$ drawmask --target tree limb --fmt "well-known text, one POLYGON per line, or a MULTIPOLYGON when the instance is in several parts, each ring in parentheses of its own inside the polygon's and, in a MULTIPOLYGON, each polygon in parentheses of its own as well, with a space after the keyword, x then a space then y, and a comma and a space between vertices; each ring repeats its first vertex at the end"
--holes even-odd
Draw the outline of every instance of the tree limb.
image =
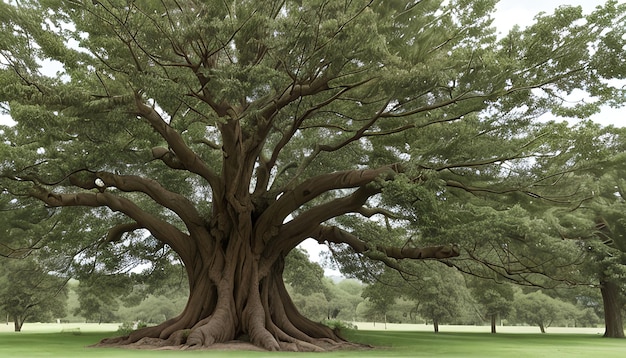
POLYGON ((138 115, 146 119, 151 126, 164 138, 175 155, 186 169, 203 177, 211 186, 215 188, 219 187, 220 179, 203 161, 199 156, 188 147, 179 133, 170 127, 156 111, 155 109, 145 104, 142 99, 140 94, 136 94, 135 100, 138 110, 138 115))
POLYGON ((29 195, 42 201, 46 204, 53 207, 75 206, 98 207, 107 207, 114 211, 123 213, 151 232, 154 237, 160 241, 168 245, 180 255, 182 260, 189 263, 194 254, 194 249, 188 235, 184 233, 174 226, 141 209, 131 201, 127 199, 119 197, 109 193, 84 193, 64 194, 54 193, 40 186, 36 186, 31 191, 29 195))
POLYGON ((310 236, 321 242, 325 242, 340 244, 347 244, 356 252, 364 255, 372 259, 380 261, 385 258, 404 259, 442 259, 456 257, 460 256, 460 251, 457 245, 445 245, 431 246, 419 248, 399 247, 393 247, 378 245, 372 248, 369 244, 358 237, 334 226, 326 226, 320 225, 317 231, 310 236))
POLYGON ((122 236, 126 233, 134 231, 143 228, 143 226, 135 222, 131 223, 119 224, 111 228, 107 233, 105 240, 105 242, 111 243, 115 243, 121 240, 122 236))

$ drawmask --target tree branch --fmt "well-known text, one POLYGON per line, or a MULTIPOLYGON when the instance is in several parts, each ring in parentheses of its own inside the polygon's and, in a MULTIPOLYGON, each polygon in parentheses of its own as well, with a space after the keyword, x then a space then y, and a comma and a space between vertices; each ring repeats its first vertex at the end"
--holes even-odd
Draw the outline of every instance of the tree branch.
POLYGON ((84 189, 90 189, 97 188, 103 191, 108 187, 114 187, 122 191, 129 192, 138 192, 145 193, 156 202, 164 207, 170 209, 177 214, 186 225, 190 232, 196 231, 199 229, 204 230, 204 221, 193 204, 185 197, 179 194, 169 191, 162 186, 155 180, 143 178, 139 176, 123 175, 119 175, 108 172, 100 171, 86 177, 80 178, 76 175, 70 176, 70 182, 75 185, 84 189), (99 181, 100 187, 95 181, 99 181))
MULTIPOLYGON (((146 119, 151 126, 164 138, 172 150, 170 151, 180 162, 184 168, 204 178, 214 188, 219 187, 220 179, 202 160, 198 155, 189 148, 179 133, 170 127, 156 111, 155 109, 143 103, 140 93, 135 95, 135 100, 138 110, 138 115, 146 119)), ((160 159, 164 158, 166 153, 162 153, 162 151, 157 151, 157 154, 163 154, 160 159)), ((172 159, 169 163, 174 163, 172 159)))
POLYGON ((323 174, 309 179, 301 183, 291 190, 284 192, 282 196, 268 207, 259 218, 257 226, 262 227, 266 225, 277 228, 281 226, 286 217, 298 208, 322 194, 332 190, 362 187, 367 185, 380 178, 389 179, 404 170, 400 165, 395 164, 374 169, 353 170, 330 173, 323 174))
POLYGON ((320 225, 317 231, 310 236, 321 242, 325 242, 340 244, 347 244, 356 252, 364 255, 371 259, 382 261, 386 258, 393 258, 398 260, 405 259, 442 259, 456 257, 460 256, 460 249, 455 245, 445 245, 431 246, 419 248, 401 247, 394 247, 378 245, 373 247, 358 237, 347 232, 335 226, 324 226, 320 225))
POLYGON ((131 223, 119 224, 108 230, 105 242, 114 243, 120 241, 122 237, 125 233, 132 232, 139 229, 143 228, 143 226, 135 222, 131 223))
POLYGON ((54 193, 40 186, 36 186, 30 191, 30 196, 40 200, 49 206, 56 207, 84 206, 89 207, 107 207, 114 211, 120 212, 135 220, 138 224, 150 231, 155 238, 168 245, 180 255, 182 260, 188 263, 195 254, 194 246, 187 235, 174 226, 141 209, 131 201, 127 199, 119 197, 109 193, 85 193, 63 194, 54 193))

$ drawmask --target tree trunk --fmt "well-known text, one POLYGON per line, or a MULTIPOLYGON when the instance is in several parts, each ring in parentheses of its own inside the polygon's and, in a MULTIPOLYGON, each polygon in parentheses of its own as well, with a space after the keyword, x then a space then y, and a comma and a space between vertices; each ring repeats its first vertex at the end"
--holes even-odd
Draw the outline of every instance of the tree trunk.
POLYGON ((143 328, 133 332, 128 336, 102 340, 100 345, 121 345, 130 344, 155 346, 177 346, 182 349, 207 347, 221 343, 249 343, 270 351, 320 351, 331 350, 347 343, 328 327, 310 320, 300 314, 288 294, 282 278, 284 255, 279 258, 264 275, 259 269, 260 259, 252 254, 249 249, 242 246, 236 252, 224 257, 212 257, 209 265, 199 264, 187 266, 190 286, 190 293, 186 307, 180 315, 157 326, 143 328))
POLYGON ((546 331, 545 327, 543 323, 540 323, 539 325, 540 331, 543 335, 544 333, 545 335, 546 331))
POLYGON ((433 320, 434 332, 437 333, 439 332, 439 324, 437 319, 435 319, 433 320))
POLYGON ((24 322, 24 319, 19 315, 15 315, 14 318, 14 331, 16 332, 20 332, 24 322))
POLYGON ((605 330, 604 337, 613 338, 625 338, 623 325, 622 312, 623 301, 620 295, 619 286, 614 282, 610 280, 603 280, 601 283, 601 292, 603 300, 605 325, 605 330))
POLYGON ((490 315, 491 325, 491 333, 494 334, 496 333, 496 328, 497 314, 492 314, 490 315))

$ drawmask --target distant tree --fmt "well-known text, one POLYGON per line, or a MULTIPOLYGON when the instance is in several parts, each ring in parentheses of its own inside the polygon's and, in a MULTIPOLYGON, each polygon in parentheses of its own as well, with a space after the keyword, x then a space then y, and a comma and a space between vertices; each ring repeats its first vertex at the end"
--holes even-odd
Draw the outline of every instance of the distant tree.
POLYGON ((99 275, 93 274, 81 280, 76 290, 78 294, 79 305, 74 314, 84 317, 87 321, 101 323, 118 321, 120 318, 117 313, 121 304, 121 299, 132 291, 132 281, 128 275, 99 275))
POLYGON ((139 321, 150 324, 157 324, 161 322, 175 317, 186 304, 187 294, 183 291, 175 295, 171 294, 167 295, 156 295, 150 294, 144 297, 139 304, 130 306, 126 304, 123 300, 117 312, 117 318, 122 321, 127 322, 132 322, 139 321))
POLYGON ((411 311, 417 312, 422 318, 431 321, 435 332, 439 332, 439 325, 445 321, 458 320, 463 314, 466 302, 470 299, 463 275, 454 269, 439 267, 437 262, 425 262, 416 264, 421 267, 413 270, 420 272, 420 276, 408 275, 400 275, 396 270, 386 270, 363 289, 363 297, 367 298, 371 305, 371 309, 377 311, 380 317, 386 317, 387 312, 391 311, 395 303, 403 299, 411 304, 405 315, 411 311))
MULTIPOLYGON (((387 315, 400 296, 396 290, 397 286, 387 281, 388 277, 385 277, 385 282, 380 281, 367 285, 362 292, 362 297, 367 299, 367 305, 368 309, 367 316, 369 316, 375 323, 376 321, 386 323, 388 320, 387 315)), ((393 275, 391 272, 387 276, 393 275)))
POLYGON ((403 290, 403 296, 417 301, 416 309, 419 315, 423 318, 429 320, 433 323, 433 328, 435 333, 439 333, 439 325, 446 321, 450 321, 461 315, 464 307, 464 303, 469 299, 469 294, 462 274, 455 270, 451 269, 441 269, 431 268, 425 276, 418 286, 411 285, 403 290))
POLYGON ((298 248, 291 251, 285 258, 285 265, 283 277, 284 281, 288 284, 298 293, 305 295, 311 294, 316 292, 321 293, 325 290, 324 277, 324 269, 317 263, 311 262, 307 253, 298 248))
POLYGON ((324 277, 324 271, 320 264, 310 261, 307 253, 300 249, 295 249, 286 257, 283 277, 285 281, 292 289, 294 301, 303 315, 310 319, 318 321, 326 319, 336 319, 341 315, 349 320, 355 317, 356 305, 363 300, 360 296, 363 285, 355 281, 347 281, 336 285, 330 278, 324 277))
POLYGON ((316 322, 320 322, 327 319, 329 309, 328 306, 328 302, 325 296, 322 292, 317 292, 306 295, 295 293, 293 295, 293 301, 295 305, 302 314, 309 319, 316 322))
POLYGON ((554 322, 558 320, 563 320, 569 317, 573 319, 575 315, 576 309, 572 304, 553 298, 539 291, 535 291, 527 294, 521 294, 515 297, 516 314, 519 320, 529 324, 539 326, 541 333, 546 333, 546 329, 554 322))
POLYGON ((65 285, 66 279, 49 272, 34 257, 30 256, 22 259, 14 259, 0 258, 0 310, 8 315, 14 322, 14 331, 19 332, 26 321, 37 321, 46 322, 65 316, 67 301, 67 289, 65 285))
POLYGON ((483 314, 490 321, 491 329, 491 333, 496 333, 496 326, 498 317, 502 318, 505 317, 514 310, 513 307, 514 291, 510 283, 500 282, 496 279, 494 280, 475 278, 469 278, 468 283, 472 297, 479 305, 483 314))
POLYGON ((362 294, 364 287, 363 283, 353 279, 345 279, 335 284, 340 293, 336 295, 343 303, 342 306, 344 307, 339 314, 340 318, 345 321, 357 321, 358 319, 357 308, 360 303, 364 301, 362 294))

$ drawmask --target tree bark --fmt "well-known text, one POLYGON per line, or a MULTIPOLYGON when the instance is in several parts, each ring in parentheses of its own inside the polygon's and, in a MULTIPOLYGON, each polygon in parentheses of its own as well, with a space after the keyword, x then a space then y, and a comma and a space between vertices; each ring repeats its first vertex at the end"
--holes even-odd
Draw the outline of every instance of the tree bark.
POLYGON ((20 332, 24 322, 24 319, 19 315, 15 315, 14 318, 14 331, 16 332, 20 332))
POLYGON ((625 338, 623 325, 622 310, 624 302, 620 295, 619 286, 614 282, 608 279, 601 282, 601 292, 603 300, 605 325, 605 330, 604 337, 613 338, 625 338))
POLYGON ((496 328, 497 314, 492 314, 490 315, 491 327, 491 333, 494 334, 496 333, 496 328))
POLYGON ((214 258, 208 264, 198 263, 187 267, 190 285, 190 295, 185 309, 179 316, 154 327, 147 327, 136 331, 127 336, 103 340, 99 345, 126 345, 177 346, 182 349, 193 348, 203 348, 222 343, 246 342, 270 351, 322 351, 331 350, 348 343, 329 327, 309 320, 300 314, 288 294, 282 278, 284 254, 264 276, 259 269, 260 258, 243 246, 236 250, 227 250, 232 254, 221 260, 214 258), (215 261, 224 263, 224 267, 215 267, 215 261))
POLYGON ((439 331, 439 324, 438 319, 434 319, 433 321, 434 331, 436 333, 440 332, 439 331))
POLYGON ((540 323, 539 325, 540 331, 543 335, 544 333, 545 335, 546 331, 545 327, 543 323, 540 323))

